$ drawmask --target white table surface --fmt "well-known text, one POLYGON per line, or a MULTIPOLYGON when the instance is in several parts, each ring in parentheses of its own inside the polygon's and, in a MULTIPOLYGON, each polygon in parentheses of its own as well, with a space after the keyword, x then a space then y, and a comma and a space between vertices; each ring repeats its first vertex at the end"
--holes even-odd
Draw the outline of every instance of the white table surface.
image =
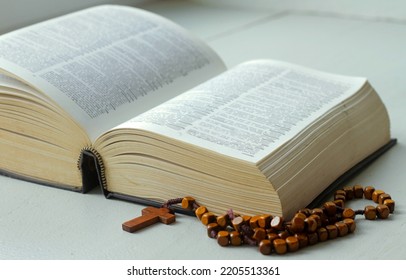
POLYGON ((267 58, 283 60, 331 72, 368 77, 386 105, 390 114, 392 135, 398 139, 398 144, 352 180, 349 184, 373 185, 391 194, 397 204, 395 215, 384 221, 368 221, 358 218, 356 232, 346 237, 318 244, 290 254, 266 256, 261 255, 256 248, 247 246, 220 248, 214 240, 207 237, 205 228, 193 217, 178 215, 176 223, 171 225, 155 225, 131 235, 121 229, 121 223, 138 215, 144 206, 122 201, 105 199, 98 189, 84 195, 43 186, 0 176, 0 259, 228 259, 406 259, 406 216, 405 212, 406 194, 406 150, 405 146, 406 132, 405 118, 406 100, 406 1, 351 1, 267 1, 263 0, 239 1, 156 1, 144 3, 142 7, 172 19, 206 41, 223 59, 229 67, 250 59, 267 58))

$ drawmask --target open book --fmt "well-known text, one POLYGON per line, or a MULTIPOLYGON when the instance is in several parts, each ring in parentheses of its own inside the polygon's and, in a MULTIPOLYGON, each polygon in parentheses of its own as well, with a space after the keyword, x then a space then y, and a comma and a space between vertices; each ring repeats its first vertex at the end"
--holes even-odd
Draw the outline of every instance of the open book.
POLYGON ((341 175, 390 142, 389 118, 383 103, 366 79, 328 74, 287 63, 267 60, 250 61, 227 70, 220 58, 207 46, 170 21, 142 10, 120 6, 98 6, 41 23, 3 35, 0 39, 0 168, 2 173, 46 184, 83 192, 93 185, 100 185, 108 195, 125 198, 136 198, 160 202, 174 197, 192 196, 215 213, 222 213, 231 207, 237 212, 249 214, 270 213, 287 216, 308 204, 341 175))

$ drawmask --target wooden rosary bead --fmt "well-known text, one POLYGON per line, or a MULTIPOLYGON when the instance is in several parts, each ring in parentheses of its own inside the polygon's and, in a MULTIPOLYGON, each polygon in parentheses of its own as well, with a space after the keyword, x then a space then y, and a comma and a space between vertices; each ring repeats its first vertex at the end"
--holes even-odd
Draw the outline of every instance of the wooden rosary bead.
POLYGON ((376 218, 376 208, 373 206, 366 206, 364 209, 364 215, 367 220, 375 220, 376 218))
MULTIPOLYGON (((317 227, 321 227, 322 225, 322 217, 324 216, 315 215, 317 214, 313 214, 308 218, 312 218, 315 219, 316 223, 317 221, 317 227)), ((322 215, 324 215, 323 213, 322 215)))
POLYGON ((319 208, 315 208, 311 211, 311 215, 315 215, 320 216, 320 217, 324 214, 323 209, 319 208))
POLYGON ((345 191, 346 195, 346 200, 352 200, 354 197, 354 188, 351 186, 347 186, 342 189, 345 191))
POLYGON ((242 243, 242 239, 240 233, 237 231, 233 231, 229 233, 230 240, 230 244, 234 246, 240 246, 242 243))
POLYGON ((378 204, 384 204, 384 201, 388 199, 391 199, 391 196, 388 194, 384 193, 384 194, 379 195, 378 200, 378 204))
MULTIPOLYGON (((308 232, 314 232, 316 231, 318 227, 318 223, 316 219, 312 216, 314 216, 318 217, 319 216, 313 215, 312 215, 304 220, 306 226, 305 227, 308 232)), ((321 219, 319 218, 320 222, 321 224, 321 219)))
POLYGON ((375 203, 379 203, 379 197, 380 195, 385 193, 384 191, 380 190, 375 190, 372 194, 372 199, 375 203))
POLYGON ((315 233, 311 233, 307 234, 308 239, 308 243, 309 245, 313 245, 317 243, 318 241, 318 236, 317 232, 313 232, 315 233))
POLYGON ((243 217, 242 215, 243 220, 245 223, 249 223, 249 221, 250 221, 252 217, 248 215, 244 215, 243 217))
POLYGON ((343 236, 347 235, 348 233, 348 228, 346 224, 342 221, 338 221, 340 222, 336 222, 335 225, 337 227, 338 231, 338 236, 342 237, 343 236))
POLYGON ((217 223, 220 227, 225 228, 229 225, 230 219, 229 221, 229 216, 227 215, 220 215, 222 216, 218 216, 216 220, 217 220, 217 223))
POLYGON ((299 248, 299 243, 298 239, 294 236, 290 236, 285 239, 287 246, 288 251, 290 252, 294 252, 298 250, 299 248))
POLYGON ((278 254, 285 254, 287 251, 287 247, 285 239, 276 239, 272 242, 274 250, 278 254))
POLYGON ((285 230, 286 231, 281 231, 278 233, 278 237, 282 239, 286 239, 289 235, 290 237, 290 233, 289 232, 285 230))
POLYGON ((240 228, 243 223, 244 225, 244 221, 243 217, 239 216, 235 217, 232 221, 232 224, 234 228, 236 231, 240 231, 240 228))
POLYGON ((336 200, 340 200, 345 202, 346 201, 346 197, 342 195, 335 195, 334 198, 335 202, 336 200))
POLYGON ((207 233, 210 238, 216 238, 217 234, 220 229, 219 225, 216 223, 209 223, 207 226, 207 233))
POLYGON ((280 238, 278 234, 274 233, 268 233, 267 235, 267 239, 271 241, 271 242, 276 239, 280 238))
POLYGON ((228 246, 229 244, 229 232, 227 231, 219 231, 217 237, 217 241, 220 246, 228 246))
POLYGON ((270 215, 261 215, 257 222, 259 226, 260 227, 266 229, 268 229, 270 226, 270 222, 273 217, 270 215))
POLYGON ((271 221, 270 226, 271 224, 271 227, 277 230, 282 230, 283 228, 283 218, 278 216, 275 216, 271 221))
POLYGON ((355 185, 354 188, 354 198, 363 198, 364 192, 363 187, 360 185, 355 185))
POLYGON ((327 229, 323 227, 322 227, 318 229, 317 228, 318 240, 321 242, 323 242, 327 240, 329 235, 328 234, 327 229))
POLYGON ((207 208, 203 206, 198 207, 195 211, 195 214, 198 219, 201 220, 201 218, 203 215, 204 214, 209 211, 207 209, 207 208))
POLYGON ((259 227, 254 229, 254 233, 252 237, 258 242, 259 242, 266 238, 267 236, 265 229, 261 228, 260 229, 259 227))
POLYGON ((346 193, 344 190, 337 190, 334 195, 334 199, 337 200, 337 199, 341 199, 345 201, 346 193), (340 198, 337 198, 338 197, 340 198))
POLYGON ((379 204, 376 208, 377 216, 378 218, 383 219, 387 219, 390 213, 389 207, 383 204, 379 204))
POLYGON ((216 216, 211 212, 207 212, 203 214, 201 218, 201 222, 205 225, 207 226, 207 225, 216 221, 216 216))
POLYGON ((251 228, 254 229, 259 227, 259 226, 257 222, 260 216, 253 216, 255 217, 251 217, 248 222, 251 228))
POLYGON ((349 233, 353 233, 354 232, 356 228, 356 224, 354 220, 355 219, 349 218, 347 218, 342 221, 347 225, 348 231, 349 233))
POLYGON ((355 211, 353 209, 349 208, 345 208, 342 213, 342 218, 345 219, 347 218, 354 219, 355 215, 355 211))
POLYGON ((306 215, 304 219, 303 217, 299 215, 295 215, 295 216, 291 221, 291 228, 290 228, 294 233, 298 233, 303 232, 303 231, 305 227, 305 221, 306 215))
POLYGON ((338 228, 334 225, 327 225, 326 227, 326 231, 327 229, 329 239, 333 239, 337 238, 338 234, 338 228))
POLYGON ((372 195, 375 190, 375 188, 371 186, 367 186, 366 188, 365 186, 364 193, 364 197, 369 200, 372 200, 372 195))
POLYGON ((388 206, 388 207, 390 211, 390 213, 393 213, 395 209, 395 201, 391 199, 388 199, 384 201, 384 205, 388 206))
POLYGON ((308 217, 303 213, 299 212, 295 214, 294 217, 298 217, 304 220, 305 219, 308 217))
POLYGON ((330 217, 335 215, 336 213, 336 204, 332 202, 327 202, 323 204, 325 211, 326 215, 330 217))
POLYGON ((309 241, 308 238, 307 234, 303 233, 297 233, 299 234, 295 234, 295 236, 298 240, 299 244, 299 248, 302 248, 308 246, 309 241))
POLYGON ((302 210, 301 208, 298 212, 298 213, 302 213, 303 214, 307 217, 311 215, 311 210, 307 208, 303 208, 302 210))
POLYGON ((270 240, 267 240, 266 239, 262 240, 259 244, 259 251, 264 255, 270 255, 272 251, 272 245, 270 240))
POLYGON ((181 205, 183 209, 185 209, 192 210, 195 202, 195 199, 191 197, 184 197, 182 200, 181 205))
POLYGON ((334 200, 333 203, 337 206, 341 207, 342 209, 344 206, 344 204, 345 200, 340 200, 342 199, 338 200, 334 200))

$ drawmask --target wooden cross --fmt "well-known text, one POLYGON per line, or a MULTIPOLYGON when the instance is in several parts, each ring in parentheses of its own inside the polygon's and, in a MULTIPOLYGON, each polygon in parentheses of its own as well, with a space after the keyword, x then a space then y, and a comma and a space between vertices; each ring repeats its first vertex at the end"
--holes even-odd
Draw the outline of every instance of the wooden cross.
POLYGON ((163 208, 147 207, 142 210, 142 216, 137 217, 131 220, 127 221, 122 224, 122 228, 123 230, 131 233, 143 228, 147 227, 158 222, 164 223, 165 224, 169 224, 175 222, 175 215, 171 213, 168 208, 163 208))

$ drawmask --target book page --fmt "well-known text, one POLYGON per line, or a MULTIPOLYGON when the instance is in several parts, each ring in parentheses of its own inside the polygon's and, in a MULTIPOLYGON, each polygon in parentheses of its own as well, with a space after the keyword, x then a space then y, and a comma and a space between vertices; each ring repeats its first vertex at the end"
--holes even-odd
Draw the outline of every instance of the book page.
POLYGON ((71 115, 90 135, 93 140, 103 132, 161 103, 225 70, 225 66, 215 53, 204 44, 170 21, 148 12, 128 7, 107 5, 88 9, 41 23, 4 35, 0 37, 0 68, 2 72, 20 79, 40 91, 45 93, 71 115))
POLYGON ((335 75, 331 75, 286 63, 268 61, 264 60, 242 64, 146 113, 139 116, 119 127, 124 127, 146 129, 209 149, 223 154, 252 162, 257 162, 281 145, 334 106, 358 91, 366 81, 364 78, 352 78, 335 75))

